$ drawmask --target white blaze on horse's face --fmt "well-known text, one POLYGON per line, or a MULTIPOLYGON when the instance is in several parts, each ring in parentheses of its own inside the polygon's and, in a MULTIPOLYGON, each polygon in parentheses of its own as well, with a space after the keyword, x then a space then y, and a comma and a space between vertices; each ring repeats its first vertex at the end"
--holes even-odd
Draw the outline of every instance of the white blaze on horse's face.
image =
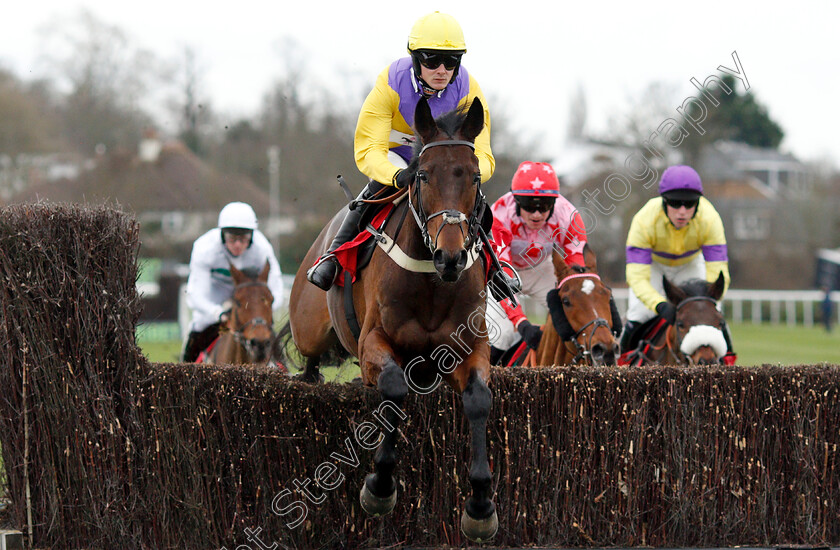
POLYGON ((691 327, 684 337, 680 346, 680 351, 687 356, 691 356, 702 346, 707 346, 711 347, 719 358, 724 356, 727 348, 724 336, 720 329, 707 325, 696 325, 691 327))
POLYGON ((590 279, 585 279, 587 280, 584 280, 581 287, 581 291, 585 294, 590 295, 594 289, 596 287, 595 286, 594 282, 590 279))

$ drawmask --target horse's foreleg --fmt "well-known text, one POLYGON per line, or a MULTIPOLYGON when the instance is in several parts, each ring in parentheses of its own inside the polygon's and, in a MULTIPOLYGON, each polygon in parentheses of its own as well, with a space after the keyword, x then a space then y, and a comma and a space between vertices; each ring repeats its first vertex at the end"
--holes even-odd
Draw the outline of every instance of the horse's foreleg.
POLYGON ((472 493, 467 501, 461 523, 462 530, 469 539, 478 542, 486 541, 494 536, 498 528, 498 521, 495 506, 491 499, 491 489, 492 479, 487 456, 486 443, 487 422, 492 402, 492 394, 486 383, 477 372, 473 371, 462 394, 464 410, 470 424, 471 436, 471 464, 469 477, 472 493))
POLYGON ((408 391, 402 368, 398 365, 388 343, 383 336, 370 334, 365 342, 365 363, 374 362, 366 367, 375 369, 381 365, 381 370, 377 379, 377 387, 383 399, 379 412, 385 425, 383 438, 374 457, 374 473, 368 475, 364 481, 360 495, 360 503, 367 513, 374 516, 384 515, 392 511, 396 502, 396 486, 393 475, 396 465, 396 447, 399 421, 406 417, 401 408, 408 391), (368 348, 375 341, 379 341, 373 354, 369 352, 368 348))
POLYGON ((321 356, 314 357, 306 357, 306 364, 303 372, 299 375, 304 382, 311 383, 321 383, 324 381, 324 377, 320 372, 319 368, 320 366, 321 356))

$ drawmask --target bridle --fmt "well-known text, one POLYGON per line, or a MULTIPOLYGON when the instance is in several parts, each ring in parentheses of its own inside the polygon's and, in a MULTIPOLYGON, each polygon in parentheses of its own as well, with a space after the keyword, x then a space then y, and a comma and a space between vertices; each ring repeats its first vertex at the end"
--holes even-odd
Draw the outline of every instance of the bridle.
MULTIPOLYGON (((469 216, 458 210, 452 209, 444 209, 430 215, 426 215, 420 191, 420 183, 429 179, 426 172, 418 169, 412 184, 413 188, 408 192, 408 201, 409 207, 421 232, 425 246, 433 253, 437 250, 437 242, 440 234, 444 227, 457 224, 465 241, 464 249, 469 250, 479 242, 478 228, 486 203, 480 184, 480 174, 475 174, 476 194, 473 209, 469 216), (443 217, 443 223, 439 228, 433 240, 428 230, 429 221, 439 216, 443 217), (467 230, 465 235, 463 222, 467 222, 467 230)), ((440 146, 466 146, 475 151, 474 143, 462 140, 444 140, 429 143, 423 146, 419 154, 418 159, 430 148, 440 146)))
MULTIPOLYGON (((673 327, 674 341, 673 349, 670 344, 670 339, 666 336, 666 340, 669 344, 669 350, 676 360, 679 361, 681 355, 689 365, 693 364, 692 358, 681 351, 682 342, 679 338, 679 331, 676 330, 676 320, 673 327)), ((712 303, 715 308, 717 305, 717 301, 709 296, 691 296, 681 301, 676 307, 676 313, 679 314, 680 309, 688 303, 700 301, 704 301, 712 303)))
MULTIPOLYGON (((241 324, 238 318, 238 309, 232 310, 232 318, 233 324, 236 328, 231 331, 235 342, 242 346, 252 358, 254 354, 251 351, 251 341, 244 336, 244 331, 250 327, 255 326, 264 326, 268 327, 270 334, 269 342, 273 341, 275 336, 272 324, 267 321, 262 317, 255 317, 241 324)), ((259 281, 250 281, 237 285, 234 289, 234 296, 233 301, 237 308, 242 307, 242 304, 235 298, 235 294, 238 289, 253 286, 263 287, 267 289, 269 288, 266 283, 259 281)))
MULTIPOLYGON (((587 323, 577 331, 571 339, 576 353, 572 360, 572 364, 576 364, 582 360, 589 359, 592 363, 591 356, 592 340, 597 329, 602 326, 610 330, 610 326, 608 321, 601 317, 596 317, 587 323), (585 344, 581 345, 578 340, 581 335, 583 335, 585 344), (587 338, 585 331, 591 326, 593 327, 587 338)), ((556 288, 558 292, 568 280, 579 278, 592 278, 600 280, 600 275, 593 273, 578 273, 567 276, 558 283, 556 288)))

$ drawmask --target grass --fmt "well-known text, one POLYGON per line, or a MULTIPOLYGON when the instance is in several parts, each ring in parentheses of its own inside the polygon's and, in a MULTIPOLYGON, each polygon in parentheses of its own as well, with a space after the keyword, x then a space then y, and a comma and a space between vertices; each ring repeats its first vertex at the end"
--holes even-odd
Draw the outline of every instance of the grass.
MULTIPOLYGON (((138 333, 138 343, 143 353, 151 362, 168 363, 175 363, 179 362, 182 345, 181 340, 165 340, 161 341, 156 339, 144 338, 143 333, 138 333)), ((346 361, 340 367, 322 367, 321 372, 324 376, 326 381, 331 381, 339 383, 349 382, 360 375, 360 369, 355 361, 346 361)), ((292 369, 292 374, 296 374, 298 371, 292 369)))
POLYGON ((787 365, 827 363, 840 364, 840 329, 835 328, 830 334, 823 327, 818 325, 813 327, 760 324, 731 324, 731 329, 735 350, 738 354, 738 364, 744 365, 778 364, 787 365))

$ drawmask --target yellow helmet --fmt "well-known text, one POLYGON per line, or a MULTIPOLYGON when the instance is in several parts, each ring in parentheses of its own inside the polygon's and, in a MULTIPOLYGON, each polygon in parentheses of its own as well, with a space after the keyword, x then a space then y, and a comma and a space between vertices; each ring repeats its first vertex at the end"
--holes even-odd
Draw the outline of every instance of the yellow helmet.
POLYGON ((466 47, 462 29, 456 20, 450 15, 437 11, 419 18, 413 26, 408 37, 408 52, 419 50, 436 50, 457 52, 462 54, 466 52, 466 47))

